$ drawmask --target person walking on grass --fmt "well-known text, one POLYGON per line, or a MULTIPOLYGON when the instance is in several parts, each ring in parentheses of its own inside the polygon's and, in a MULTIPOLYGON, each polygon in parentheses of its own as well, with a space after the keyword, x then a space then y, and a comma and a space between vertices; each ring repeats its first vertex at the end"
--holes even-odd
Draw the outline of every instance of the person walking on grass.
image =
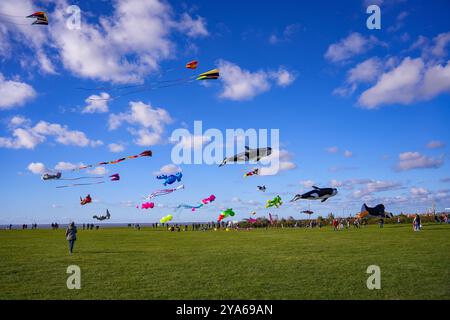
POLYGON ((66 231, 66 239, 68 240, 69 244, 69 253, 72 254, 75 241, 76 241, 77 227, 76 227, 74 222, 71 222, 68 227, 66 231))

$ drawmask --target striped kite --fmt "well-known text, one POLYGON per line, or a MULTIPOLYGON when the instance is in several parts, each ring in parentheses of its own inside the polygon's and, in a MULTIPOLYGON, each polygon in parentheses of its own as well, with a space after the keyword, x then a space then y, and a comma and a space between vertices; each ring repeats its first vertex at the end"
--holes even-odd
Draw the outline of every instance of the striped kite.
POLYGON ((72 170, 72 171, 81 170, 88 168, 91 168, 97 166, 101 166, 109 164, 116 164, 123 161, 130 159, 133 159, 141 157, 151 157, 152 155, 152 151, 148 150, 146 151, 144 151, 137 155, 135 155, 129 156, 112 161, 102 162, 96 164, 92 164, 79 167, 72 170))

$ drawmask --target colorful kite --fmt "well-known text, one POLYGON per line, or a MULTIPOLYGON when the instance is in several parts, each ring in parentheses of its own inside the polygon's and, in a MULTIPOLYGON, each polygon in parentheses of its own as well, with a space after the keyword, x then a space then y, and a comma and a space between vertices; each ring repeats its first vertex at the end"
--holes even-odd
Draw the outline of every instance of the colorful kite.
POLYGON ((212 202, 215 201, 216 198, 215 195, 210 195, 209 197, 202 200, 203 205, 204 204, 207 204, 212 202))
POLYGON ((252 224, 253 224, 257 222, 257 219, 252 218, 248 218, 247 221, 252 224))
POLYGON ((196 79, 197 80, 215 80, 219 78, 220 76, 220 72, 218 69, 215 69, 208 71, 199 75, 196 79))
POLYGON ((235 214, 235 212, 231 209, 227 209, 223 211, 222 211, 218 218, 218 222, 220 222, 225 218, 232 216, 236 215, 235 214))
POLYGON ((335 188, 319 188, 315 186, 311 187, 315 190, 310 191, 300 195, 300 194, 295 195, 295 197, 289 202, 293 202, 296 201, 300 199, 315 200, 321 200, 321 202, 325 202, 328 198, 335 196, 337 193, 337 189, 335 188))
POLYGON ((270 200, 271 199, 267 200, 265 208, 269 208, 275 206, 277 208, 279 208, 282 204, 282 200, 280 196, 278 194, 274 199, 270 200))
POLYGON ((259 175, 259 169, 255 169, 251 171, 246 173, 245 175, 244 173, 244 177, 247 177, 255 175, 259 175))
POLYGON ((80 203, 82 206, 92 202, 92 199, 89 193, 84 199, 81 196, 80 199, 80 203))
POLYGON ((176 182, 180 182, 182 177, 183 176, 181 172, 178 172, 178 173, 170 175, 160 175, 156 177, 156 179, 165 180, 163 184, 165 186, 170 185, 176 182))
POLYGON ((99 216, 95 215, 94 214, 93 219, 96 219, 100 221, 107 220, 111 219, 110 218, 110 214, 108 208, 106 211, 106 215, 102 216, 99 216))
POLYGON ((33 18, 37 19, 31 24, 34 25, 48 25, 48 18, 45 12, 36 12, 32 14, 26 17, 29 18, 33 18))
POLYGON ((160 219, 160 223, 164 224, 165 223, 170 222, 168 221, 172 221, 173 217, 173 216, 169 214, 170 215, 165 216, 160 219))
POLYGON ((92 164, 79 167, 72 170, 73 171, 80 170, 88 168, 90 168, 98 166, 102 166, 110 164, 116 164, 129 159, 133 159, 141 157, 151 157, 152 155, 152 151, 148 150, 146 151, 144 151, 137 155, 128 156, 126 157, 111 161, 96 163, 98 164, 92 164))
POLYGON ((198 61, 194 60, 190 62, 189 61, 186 65, 186 68, 194 70, 196 69, 198 65, 198 61))
POLYGON ((169 189, 157 190, 155 191, 145 198, 146 199, 151 199, 158 196, 166 195, 178 190, 184 189, 184 185, 181 185, 173 189, 169 189))

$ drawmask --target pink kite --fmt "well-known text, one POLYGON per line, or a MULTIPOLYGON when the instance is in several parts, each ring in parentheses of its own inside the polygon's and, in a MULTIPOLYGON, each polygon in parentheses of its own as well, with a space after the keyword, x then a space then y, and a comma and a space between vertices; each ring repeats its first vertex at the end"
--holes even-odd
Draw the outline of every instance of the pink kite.
POLYGON ((141 204, 141 209, 153 209, 155 205, 153 202, 146 202, 141 204))
POLYGON ((202 200, 203 205, 204 204, 207 204, 211 202, 215 201, 216 197, 214 195, 210 195, 209 197, 202 200))

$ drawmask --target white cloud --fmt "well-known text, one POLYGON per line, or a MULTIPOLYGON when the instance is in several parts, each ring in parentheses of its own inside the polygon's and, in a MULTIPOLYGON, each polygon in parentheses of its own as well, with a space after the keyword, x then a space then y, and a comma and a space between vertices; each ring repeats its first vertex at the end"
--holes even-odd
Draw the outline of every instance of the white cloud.
POLYGON ((89 146, 94 147, 101 145, 103 142, 99 140, 90 140, 83 132, 75 130, 69 130, 67 126, 63 126, 55 123, 50 123, 43 121, 39 121, 35 126, 31 127, 29 122, 26 118, 19 119, 18 116, 12 118, 10 125, 13 127, 12 133, 12 137, 0 137, 0 147, 16 149, 34 149, 37 145, 43 143, 49 135, 54 138, 56 142, 65 145, 71 145, 83 147, 89 146), (21 122, 20 127, 13 128, 18 125, 19 126, 17 122, 21 122))
POLYGON ((172 120, 169 113, 165 109, 159 108, 153 108, 150 104, 146 104, 142 102, 137 102, 131 101, 129 104, 130 108, 129 112, 116 114, 111 114, 109 118, 109 128, 112 130, 116 129, 121 126, 125 122, 134 125, 138 125, 145 128, 149 128, 157 132, 163 131, 165 125, 170 123, 172 120))
POLYGON ((418 152, 405 152, 400 154, 399 155, 399 160, 396 167, 396 171, 405 171, 415 169, 433 168, 437 168, 441 167, 444 163, 443 158, 434 158, 423 155, 418 152))
POLYGON ((85 101, 87 104, 82 111, 82 113, 105 113, 109 111, 108 103, 109 101, 110 95, 107 93, 103 92, 99 94, 101 95, 95 95, 95 94, 88 97, 85 101))
POLYGON ((264 158, 264 163, 271 163, 271 165, 266 167, 260 167, 259 175, 263 176, 267 176, 276 175, 284 171, 288 171, 297 168, 296 164, 292 160, 293 157, 291 153, 286 150, 273 150, 270 156, 264 158), (278 165, 275 164, 278 163, 278 165))
POLYGON ((355 56, 366 52, 374 46, 378 44, 382 44, 375 36, 365 37, 359 33, 354 32, 356 33, 352 33, 345 38, 336 43, 330 45, 327 50, 325 54, 325 58, 330 61, 334 63, 342 62, 346 61, 355 56))
POLYGON ((17 127, 29 125, 31 122, 29 119, 22 116, 14 116, 10 121, 9 123, 11 127, 17 127))
POLYGON ((177 173, 182 171, 180 167, 173 164, 168 164, 163 166, 162 166, 159 171, 155 172, 154 171, 154 175, 159 175, 164 174, 169 175, 177 173))
POLYGON ((162 135, 166 125, 173 121, 167 110, 160 108, 154 108, 149 104, 145 104, 142 102, 132 102, 129 103, 130 109, 128 112, 116 114, 110 114, 109 119, 109 126, 110 130, 118 129, 124 122, 137 127, 139 129, 129 128, 129 130, 136 138, 134 142, 138 145, 145 146, 151 146, 160 143, 162 140, 162 135))
POLYGON ((55 167, 54 166, 55 170, 62 170, 60 171, 69 170, 73 170, 83 165, 82 163, 76 164, 71 163, 69 162, 65 162, 61 161, 60 163, 59 161, 55 167))
POLYGON ((286 42, 291 41, 292 37, 299 31, 301 26, 298 24, 290 24, 285 27, 283 31, 280 35, 276 33, 275 32, 270 35, 269 39, 269 43, 273 45, 277 44, 281 42, 286 42))
POLYGON ((277 85, 281 87, 286 87, 290 85, 295 81, 296 77, 294 73, 287 70, 281 67, 280 67, 278 71, 274 72, 271 73, 272 78, 276 81, 277 85))
POLYGON ((39 162, 35 163, 36 162, 33 162, 29 164, 27 168, 28 168, 29 172, 30 171, 34 174, 44 174, 46 170, 46 168, 44 164, 39 162))
POLYGON ((4 110, 13 108, 24 104, 35 97, 36 93, 33 87, 23 82, 12 80, 7 80, 0 72, 0 110, 4 110))
POLYGON ((423 188, 411 188, 410 191, 412 195, 417 196, 421 196, 428 195, 429 193, 429 191, 427 189, 423 188))
POLYGON ((362 189, 356 190, 353 192, 353 196, 357 198, 362 198, 366 196, 371 196, 373 193, 389 191, 401 188, 402 184, 400 182, 388 181, 373 180, 371 181, 366 183, 362 189))
POLYGON ((201 37, 205 37, 209 35, 209 33, 206 27, 206 23, 204 18, 198 16, 197 19, 193 19, 189 14, 185 13, 183 13, 180 21, 177 25, 179 29, 183 32, 186 32, 186 35, 193 38, 201 37))
POLYGON ((445 147, 445 143, 441 141, 431 141, 427 144, 427 148, 432 149, 444 148, 445 147))
POLYGON ((240 68, 238 65, 224 60, 219 60, 218 67, 221 71, 221 78, 224 84, 220 97, 227 99, 238 101, 243 100, 249 100, 260 94, 269 90, 273 81, 279 86, 284 87, 290 85, 294 81, 296 76, 291 72, 281 67, 276 71, 268 71, 268 72, 261 70, 253 72, 240 68))
POLYGON ((313 186, 314 184, 315 186, 315 182, 312 180, 304 180, 300 181, 300 184, 305 188, 309 188, 313 186))
POLYGON ((121 152, 125 150, 125 146, 124 148, 123 144, 116 143, 112 143, 108 145, 108 147, 111 153, 112 152, 117 153, 121 152))
POLYGON ((450 92, 450 61, 445 65, 426 65, 421 58, 412 59, 407 57, 395 68, 381 75, 377 83, 372 87, 363 92, 359 98, 358 102, 364 108, 369 109, 373 109, 382 105, 399 103, 407 105, 417 101, 425 100, 429 100, 441 94, 450 92))
POLYGON ((102 166, 100 167, 95 167, 94 169, 88 170, 87 171, 88 174, 97 175, 104 175, 108 172, 106 168, 102 166))

